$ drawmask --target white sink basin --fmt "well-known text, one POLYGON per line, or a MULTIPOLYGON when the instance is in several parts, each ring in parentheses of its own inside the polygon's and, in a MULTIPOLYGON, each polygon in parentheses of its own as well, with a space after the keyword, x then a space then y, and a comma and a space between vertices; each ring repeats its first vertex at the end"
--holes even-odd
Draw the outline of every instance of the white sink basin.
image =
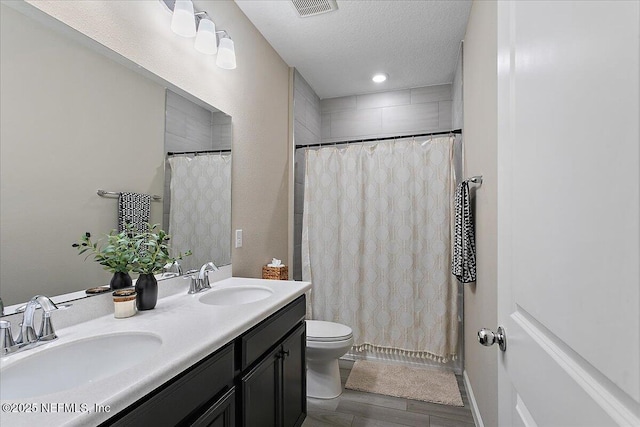
POLYGON ((161 338, 155 335, 146 333, 121 333, 123 334, 103 335, 75 341, 42 351, 11 364, 0 371, 0 400, 30 398, 63 391, 92 383, 116 374, 140 363, 154 354, 162 344, 161 338))
POLYGON ((237 285, 231 287, 219 289, 213 289, 200 298, 199 301, 205 304, 214 305, 238 305, 251 303, 265 299, 269 297, 273 294, 273 291, 267 287, 254 285, 237 285))

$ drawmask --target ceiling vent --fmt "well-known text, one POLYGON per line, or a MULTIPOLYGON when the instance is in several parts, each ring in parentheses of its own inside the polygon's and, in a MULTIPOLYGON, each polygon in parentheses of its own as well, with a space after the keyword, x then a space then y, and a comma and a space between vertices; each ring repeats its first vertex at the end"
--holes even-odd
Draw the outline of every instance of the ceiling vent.
POLYGON ((338 9, 336 0, 291 0, 294 7, 298 13, 300 17, 307 17, 311 16, 330 12, 338 9))

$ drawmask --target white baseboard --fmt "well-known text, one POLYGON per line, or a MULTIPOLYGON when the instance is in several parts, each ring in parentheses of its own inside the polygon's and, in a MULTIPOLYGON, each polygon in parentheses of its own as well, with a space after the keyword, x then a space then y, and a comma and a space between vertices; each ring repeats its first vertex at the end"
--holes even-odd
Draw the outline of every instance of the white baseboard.
POLYGON ((463 379, 468 398, 471 406, 471 410, 474 420, 476 427, 485 427, 481 417, 477 404, 473 390, 471 386, 469 378, 465 369, 463 372, 463 379))

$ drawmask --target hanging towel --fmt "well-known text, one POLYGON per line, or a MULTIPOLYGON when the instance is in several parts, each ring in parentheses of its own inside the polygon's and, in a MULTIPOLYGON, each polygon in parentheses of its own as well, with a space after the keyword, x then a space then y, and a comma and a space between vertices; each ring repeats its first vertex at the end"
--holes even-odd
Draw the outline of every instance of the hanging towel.
POLYGON ((452 259, 452 274, 462 283, 476 282, 476 256, 474 223, 471 211, 469 189, 468 181, 464 181, 457 185, 455 196, 455 228, 454 247, 452 259))
POLYGON ((121 233, 125 228, 125 224, 134 224, 135 226, 134 230, 141 232, 146 231, 148 228, 150 209, 151 196, 147 194, 121 192, 118 201, 118 229, 121 233))

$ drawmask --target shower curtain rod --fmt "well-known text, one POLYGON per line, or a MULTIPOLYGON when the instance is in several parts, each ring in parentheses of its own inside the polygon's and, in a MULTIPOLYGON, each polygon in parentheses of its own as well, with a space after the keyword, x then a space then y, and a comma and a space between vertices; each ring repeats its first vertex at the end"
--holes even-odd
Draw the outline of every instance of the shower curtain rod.
POLYGON ((449 131, 443 131, 428 133, 408 135, 403 135, 390 137, 372 138, 368 139, 352 140, 329 142, 318 143, 314 144, 297 146, 296 148, 308 148, 329 145, 347 144, 354 143, 370 142, 400 139, 416 137, 433 136, 439 135, 460 134, 462 133, 462 129, 457 129, 449 131))
POLYGON ((167 152, 167 156, 184 155, 197 155, 195 156, 202 154, 215 154, 217 153, 222 154, 227 153, 231 154, 231 150, 227 150, 210 150, 196 151, 174 152, 167 152))

